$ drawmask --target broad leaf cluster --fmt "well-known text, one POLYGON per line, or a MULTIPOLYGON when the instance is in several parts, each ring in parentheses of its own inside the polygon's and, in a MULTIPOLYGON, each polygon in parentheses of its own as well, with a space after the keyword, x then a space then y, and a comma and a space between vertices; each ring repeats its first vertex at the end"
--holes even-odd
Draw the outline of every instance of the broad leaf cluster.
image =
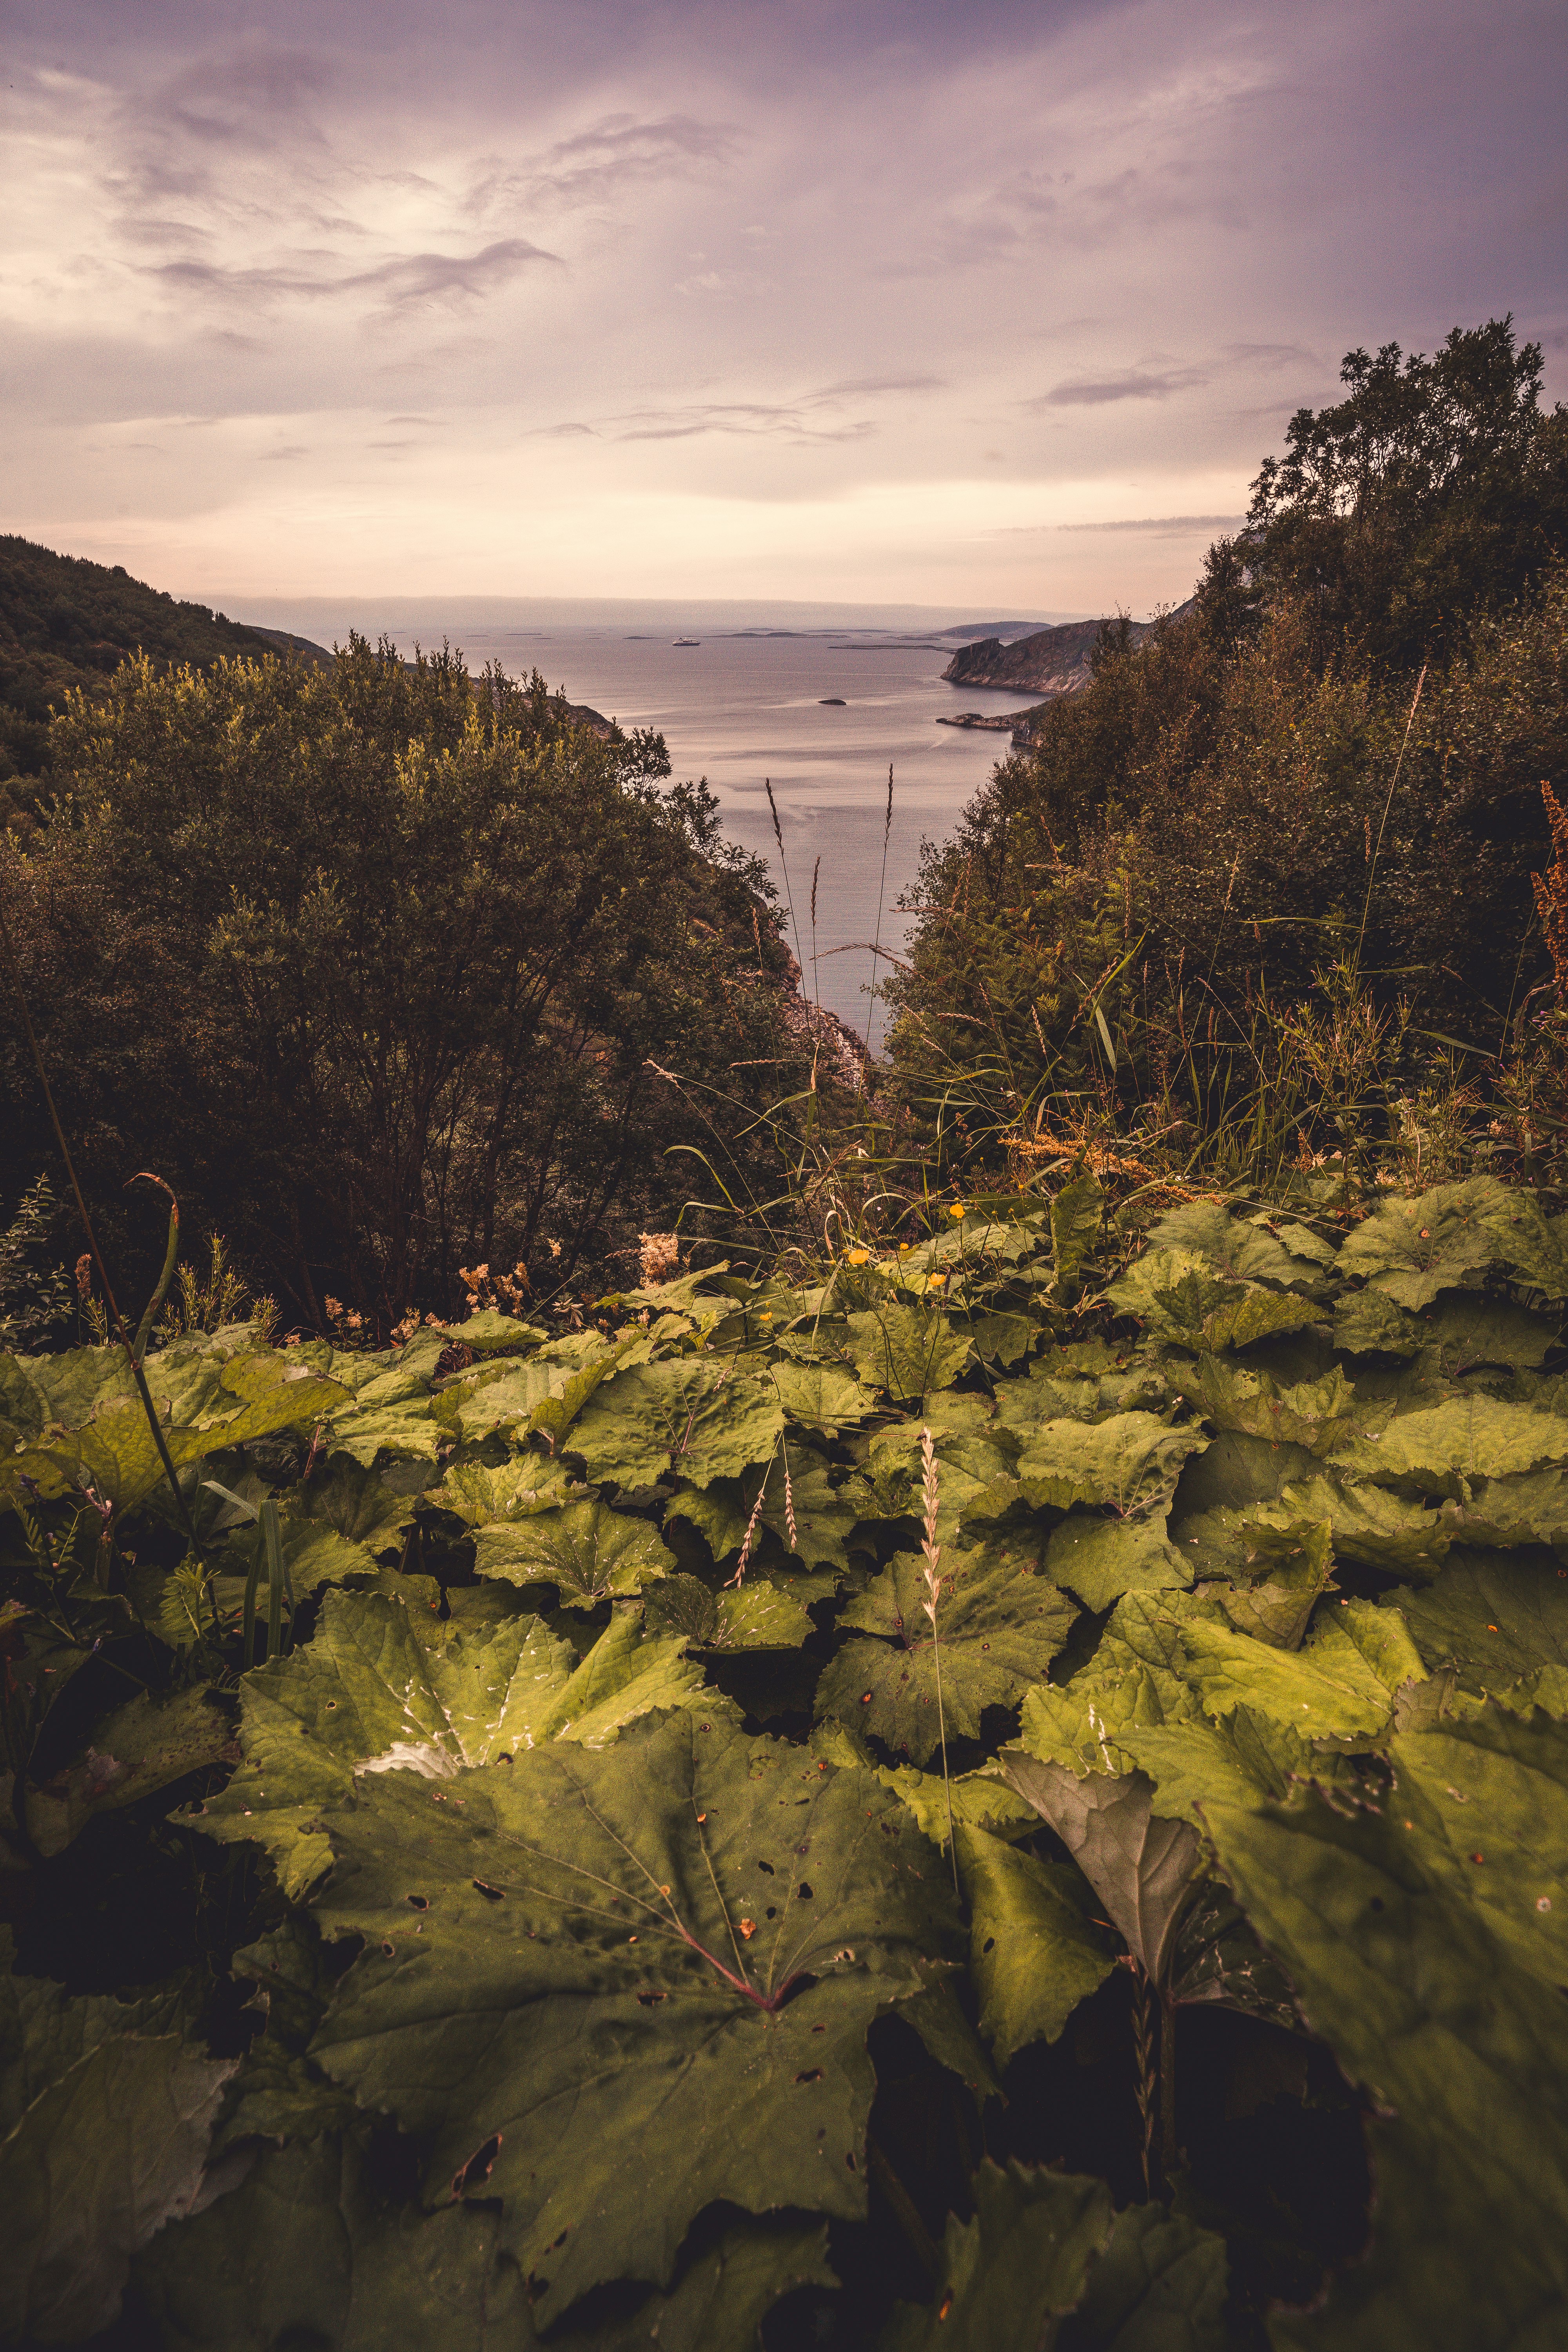
POLYGON ((1568 1424, 1558 1367, 1568 1247, 1531 1198, 1481 1181, 1387 1202, 1359 1225, 1198 1201, 1171 1211, 1120 1271, 1102 1255, 1099 1189, 1086 1177, 1056 1195, 968 1212, 923 1244, 758 1280, 721 1270, 602 1305, 596 1326, 563 1338, 492 1315, 376 1356, 261 1345, 248 1326, 181 1342, 153 1360, 157 1410, 199 1540, 191 1553, 112 1349, 2 1360, 7 1883, 47 1924, 76 1872, 168 1850, 224 1894, 172 1971, 70 1960, 26 1926, 0 1990, 0 2163, 28 2253, 4 2318, 13 2336, 78 2342, 127 2305, 168 2345, 373 2345, 416 2322, 431 2347, 831 2343, 1218 2347, 1547 2343, 1567 2316, 1568 1424), (243 1589, 268 1511, 289 1581, 281 1639, 259 1664, 240 1650, 243 1589))

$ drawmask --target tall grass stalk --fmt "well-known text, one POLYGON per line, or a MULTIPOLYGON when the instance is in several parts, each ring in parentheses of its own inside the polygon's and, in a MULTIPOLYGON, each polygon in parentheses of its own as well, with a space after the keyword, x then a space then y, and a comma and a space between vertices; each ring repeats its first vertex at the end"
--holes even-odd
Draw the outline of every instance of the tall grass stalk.
POLYGON ((880 955, 880 928, 884 911, 886 878, 893 802, 893 764, 889 761, 877 922, 873 950, 871 1003, 868 1024, 868 1057, 874 1049, 873 1028, 877 1013, 877 967, 880 955))
POLYGON ((804 961, 798 928, 798 919, 793 898, 793 890, 790 882, 779 814, 770 779, 764 778, 764 789, 768 803, 784 884, 786 903, 795 937, 797 963, 801 966, 804 980, 804 961))
POLYGON ((1400 749, 1379 827, 1375 845, 1369 865, 1368 879, 1355 954, 1354 963, 1358 974, 1376 870, 1387 822, 1427 671, 1427 665, 1424 663, 1417 678, 1400 749))
POLYGON ((931 1627, 949 1844, 955 1894, 960 1890, 953 1829, 942 1678, 938 1617, 941 1596, 940 1546, 937 1541, 940 1488, 933 1435, 928 1425, 921 1430, 922 1496, 924 1517, 924 1538, 921 1548, 926 1562, 924 1576, 927 1596, 922 1605, 931 1627))

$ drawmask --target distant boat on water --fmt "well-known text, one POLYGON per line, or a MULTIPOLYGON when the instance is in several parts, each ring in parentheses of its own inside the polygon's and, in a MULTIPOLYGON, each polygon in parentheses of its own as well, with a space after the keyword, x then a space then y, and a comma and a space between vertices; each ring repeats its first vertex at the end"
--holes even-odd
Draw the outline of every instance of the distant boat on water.
POLYGON ((673 646, 677 647, 695 647, 700 645, 701 641, 693 637, 680 636, 672 641, 673 646))

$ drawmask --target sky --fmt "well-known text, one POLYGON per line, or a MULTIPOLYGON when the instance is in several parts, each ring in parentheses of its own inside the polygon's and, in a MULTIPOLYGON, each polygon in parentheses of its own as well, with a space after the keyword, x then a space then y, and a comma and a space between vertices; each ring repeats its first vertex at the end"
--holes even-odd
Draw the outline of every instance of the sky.
POLYGON ((1547 349, 1548 393, 1568 394, 1568 8, 1506 0, 665 0, 271 1, 264 11, 213 0, 5 0, 0 17, 6 230, 0 246, 0 526, 235 610, 247 594, 733 597, 931 606, 981 617, 1152 610, 1188 594, 1207 542, 1245 512, 1249 481, 1296 408, 1334 397, 1341 356, 1355 344, 1430 349, 1451 327, 1506 312, 1547 349))

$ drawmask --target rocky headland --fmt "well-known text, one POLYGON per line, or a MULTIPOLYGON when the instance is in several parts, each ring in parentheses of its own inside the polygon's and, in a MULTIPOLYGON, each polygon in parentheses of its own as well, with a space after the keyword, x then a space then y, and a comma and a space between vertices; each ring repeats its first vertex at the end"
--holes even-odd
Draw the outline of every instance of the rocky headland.
MULTIPOLYGON (((1006 645, 997 636, 984 637, 956 651, 942 674, 944 679, 956 685, 1009 688, 1052 698, 1079 690, 1089 682, 1090 655, 1105 621, 1100 617, 1048 627, 1006 645)), ((1149 634, 1148 623, 1131 625, 1132 643, 1139 643, 1149 634)))

